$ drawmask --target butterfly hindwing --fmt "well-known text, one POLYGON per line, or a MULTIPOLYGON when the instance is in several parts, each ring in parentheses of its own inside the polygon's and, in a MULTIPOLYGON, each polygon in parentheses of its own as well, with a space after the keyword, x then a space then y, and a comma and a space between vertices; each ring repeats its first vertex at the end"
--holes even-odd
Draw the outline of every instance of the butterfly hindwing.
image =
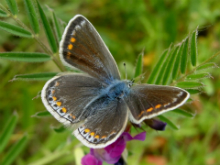
POLYGON ((103 86, 98 80, 89 76, 81 74, 65 74, 67 75, 57 76, 47 82, 44 87, 41 94, 41 97, 44 104, 47 109, 57 120, 66 125, 71 125, 69 124, 77 123, 85 119, 85 116, 82 116, 82 111, 83 111, 86 104, 87 104, 98 95, 100 91, 103 86))
POLYGON ((175 87, 168 86, 154 85, 137 85, 132 88, 130 93, 128 97, 126 98, 126 102, 128 105, 130 112, 130 120, 135 123, 137 124, 141 123, 144 119, 149 119, 159 115, 163 113, 174 109, 184 104, 185 102, 189 97, 189 93, 186 91, 182 89, 175 87))
POLYGON ((93 148, 101 148, 106 146, 114 142, 121 134, 124 130, 127 124, 128 114, 128 109, 126 103, 122 100, 117 100, 113 101, 109 104, 103 106, 99 104, 106 101, 102 100, 98 100, 89 108, 95 108, 95 110, 92 115, 91 113, 89 116, 85 121, 86 122, 79 127, 79 128, 74 131, 75 136, 83 143, 87 146, 93 148))
POLYGON ((90 22, 86 18, 81 15, 77 15, 72 19, 70 20, 66 28, 60 43, 60 56, 63 63, 70 67, 75 67, 106 83, 109 84, 112 80, 116 79, 120 79, 120 75, 115 61, 105 44, 98 33, 90 22))

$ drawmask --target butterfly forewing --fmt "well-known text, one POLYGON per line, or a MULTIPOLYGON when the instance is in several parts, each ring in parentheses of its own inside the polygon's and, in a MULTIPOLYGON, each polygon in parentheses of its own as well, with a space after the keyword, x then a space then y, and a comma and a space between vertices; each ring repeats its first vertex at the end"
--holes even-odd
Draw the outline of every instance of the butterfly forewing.
POLYGON ((138 85, 133 87, 130 93, 126 99, 130 112, 130 120, 135 123, 139 124, 141 122, 145 119, 149 119, 159 115, 163 113, 174 109, 182 105, 186 102, 189 97, 189 93, 182 89, 175 87, 168 86, 152 85, 138 85))
POLYGON ((89 76, 88 76, 81 74, 66 74, 68 75, 59 76, 55 77, 47 82, 44 87, 41 94, 42 100, 45 106, 50 113, 59 121, 66 125, 68 125, 82 121, 86 118, 86 116, 82 116, 82 112, 83 112, 85 106, 93 99, 99 95, 99 93, 103 86, 99 81, 89 76))
POLYGON ((112 80, 116 79, 120 79, 119 72, 115 61, 108 49, 99 35, 91 23, 84 17, 80 15, 76 15, 69 23, 66 28, 61 41, 60 46, 60 56, 65 65, 72 67, 75 67, 106 83, 109 84, 112 80))

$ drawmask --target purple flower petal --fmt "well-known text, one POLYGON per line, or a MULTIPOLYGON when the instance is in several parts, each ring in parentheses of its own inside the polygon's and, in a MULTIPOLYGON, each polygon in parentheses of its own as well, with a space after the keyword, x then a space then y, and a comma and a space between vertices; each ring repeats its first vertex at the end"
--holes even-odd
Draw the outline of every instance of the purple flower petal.
POLYGON ((143 133, 140 133, 133 137, 135 138, 132 139, 136 140, 143 141, 146 139, 146 132, 141 132, 143 133))
POLYGON ((164 131, 167 124, 167 123, 154 119, 149 119, 151 120, 144 120, 145 123, 152 128, 159 131, 164 131))
POLYGON ((102 165, 102 161, 101 161, 91 154, 90 153, 86 155, 82 158, 82 159, 81 161, 82 165, 102 165))
POLYGON ((145 140, 146 136, 146 132, 143 132, 139 134, 134 137, 131 136, 128 132, 124 132, 115 142, 108 146, 102 149, 91 149, 90 152, 93 155, 98 159, 102 161, 104 161, 110 164, 112 164, 116 163, 120 159, 121 155, 123 152, 126 146, 126 142, 132 140, 141 140, 141 141, 145 140))

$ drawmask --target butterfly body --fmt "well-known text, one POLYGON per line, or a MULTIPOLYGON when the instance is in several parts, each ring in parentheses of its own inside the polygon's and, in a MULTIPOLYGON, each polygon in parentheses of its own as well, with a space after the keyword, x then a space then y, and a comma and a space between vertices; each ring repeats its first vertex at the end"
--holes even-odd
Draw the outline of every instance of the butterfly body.
POLYGON ((111 54, 98 33, 90 22, 86 18, 81 15, 76 15, 68 24, 64 32, 60 45, 60 57, 62 61, 66 66, 79 69, 86 74, 69 73, 57 76, 48 81, 44 86, 41 95, 42 101, 49 112, 60 122, 68 126, 77 126, 73 133, 82 143, 91 148, 102 148, 114 142, 123 132, 127 124, 128 118, 132 123, 139 124, 144 120, 152 118, 166 112, 174 109, 184 104, 189 97, 189 93, 182 89, 176 87, 145 84, 133 84, 133 81, 125 80, 121 80, 119 72, 115 61, 111 54))

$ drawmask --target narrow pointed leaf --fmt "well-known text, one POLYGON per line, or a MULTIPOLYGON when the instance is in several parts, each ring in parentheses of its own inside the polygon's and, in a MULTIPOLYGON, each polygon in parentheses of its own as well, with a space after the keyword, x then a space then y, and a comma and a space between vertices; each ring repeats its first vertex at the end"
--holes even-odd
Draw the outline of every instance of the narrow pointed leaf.
POLYGON ((49 55, 42 53, 36 53, 20 52, 7 52, 5 53, 0 53, 0 58, 11 60, 17 61, 28 62, 43 62, 51 60, 51 57, 49 55))
POLYGON ((186 117, 193 117, 196 115, 194 114, 193 114, 184 110, 180 109, 176 109, 172 111, 169 112, 172 112, 182 115, 186 117))
POLYGON ((20 27, 6 23, 7 22, 0 21, 0 29, 2 29, 17 36, 31 38, 32 36, 32 34, 28 31, 20 27))
POLYGON ((13 114, 12 116, 3 128, 1 128, 2 130, 1 129, 0 142, 0 154, 2 150, 3 151, 9 140, 11 135, 12 135, 14 129, 17 122, 17 114, 13 114))
POLYGON ((52 12, 53 16, 53 20, 55 27, 54 25, 55 28, 58 40, 59 41, 61 41, 62 36, 61 27, 61 26, 54 12, 52 12))
POLYGON ((188 45, 189 47, 188 42, 189 39, 187 39, 189 38, 185 39, 182 52, 181 57, 181 63, 180 68, 182 74, 183 72, 183 75, 186 71, 188 59, 188 45))
POLYGON ((51 27, 45 14, 43 10, 38 1, 37 2, 38 8, 40 17, 45 31, 48 41, 53 52, 54 53, 56 53, 58 49, 57 46, 57 45, 54 34, 53 33, 51 27))
POLYGON ((17 15, 18 14, 18 10, 16 0, 6 0, 8 6, 10 10, 13 15, 17 15))
POLYGON ((161 66, 161 67, 156 80, 155 83, 156 84, 163 84, 163 80, 166 69, 168 66, 171 56, 172 50, 172 46, 174 45, 171 44, 166 55, 166 57, 162 65, 161 66))
POLYGON ((147 83, 150 84, 154 84, 156 80, 161 69, 162 64, 163 66, 164 61, 166 58, 168 51, 169 50, 165 50, 159 59, 159 60, 155 66, 148 79, 147 83))
POLYGON ((13 79, 12 80, 12 81, 17 80, 26 80, 26 81, 30 80, 41 81, 48 80, 52 78, 59 73, 55 72, 51 72, 49 73, 41 73, 27 74, 15 75, 13 79))
POLYGON ((36 35, 37 34, 39 33, 39 23, 36 12, 35 8, 33 4, 33 1, 29 0, 24 0, 25 6, 29 20, 32 28, 36 35))
POLYGON ((53 128, 53 130, 57 133, 61 133, 65 131, 66 129, 63 125, 57 128, 53 128))
POLYGON ((192 74, 186 77, 186 79, 190 80, 194 80, 206 78, 210 78, 211 77, 210 73, 195 73, 197 74, 192 74))
POLYGON ((172 75, 172 78, 173 80, 176 79, 178 72, 180 68, 181 56, 183 48, 183 44, 184 46, 183 42, 179 47, 178 45, 178 50, 176 56, 176 60, 174 64, 172 75))
POLYGON ((31 116, 32 117, 37 117, 38 118, 51 116, 51 114, 47 111, 40 111, 42 112, 37 112, 37 113, 31 116))
POLYGON ((192 34, 190 37, 190 50, 191 62, 192 66, 196 66, 197 58, 197 40, 198 30, 196 29, 192 34))
POLYGON ((13 145, 4 157, 3 161, 2 161, 1 165, 10 165, 21 152, 27 143, 28 140, 27 135, 24 135, 17 143, 13 145))
POLYGON ((1 10, 0 11, 0 17, 8 17, 8 14, 1 10))
POLYGON ((203 86, 203 84, 199 82, 195 82, 193 81, 189 82, 191 81, 184 81, 186 82, 181 82, 177 83, 177 87, 178 87, 186 89, 199 88, 203 86))
POLYGON ((171 54, 170 53, 170 58, 167 64, 163 79, 163 83, 161 84, 166 85, 168 84, 170 80, 170 76, 172 75, 174 65, 175 65, 177 50, 178 52, 178 47, 175 47, 171 54))
POLYGON ((212 63, 207 63, 200 66, 196 69, 198 71, 212 68, 219 68, 216 63, 210 62, 212 63))
POLYGON ((158 115, 160 116, 157 116, 160 120, 167 123, 167 125, 171 127, 172 129, 177 130, 179 129, 176 125, 167 118, 162 115, 158 115))
POLYGON ((191 95, 196 94, 198 94, 202 92, 201 90, 197 89, 186 89, 186 91, 188 91, 191 95))
POLYGON ((135 70, 135 73, 134 77, 137 77, 142 74, 143 68, 143 53, 141 53, 138 57, 135 70))

